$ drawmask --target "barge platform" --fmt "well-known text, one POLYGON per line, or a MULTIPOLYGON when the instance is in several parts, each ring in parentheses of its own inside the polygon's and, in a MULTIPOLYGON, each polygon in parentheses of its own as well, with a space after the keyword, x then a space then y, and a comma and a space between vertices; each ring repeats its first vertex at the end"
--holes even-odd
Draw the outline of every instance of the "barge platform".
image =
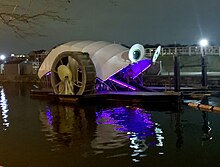
POLYGON ((32 90, 31 92, 31 96, 37 97, 42 96, 40 97, 41 99, 43 95, 47 100, 51 99, 54 101, 63 103, 74 104, 76 103, 86 105, 97 105, 102 104, 121 103, 129 105, 134 104, 140 103, 145 106, 145 105, 152 109, 158 109, 167 110, 165 109, 172 110, 177 110, 181 101, 181 93, 179 92, 168 91, 166 92, 150 92, 128 91, 121 91, 111 92, 107 91, 94 93, 95 94, 79 95, 63 95, 55 94, 49 91, 40 91, 32 90))

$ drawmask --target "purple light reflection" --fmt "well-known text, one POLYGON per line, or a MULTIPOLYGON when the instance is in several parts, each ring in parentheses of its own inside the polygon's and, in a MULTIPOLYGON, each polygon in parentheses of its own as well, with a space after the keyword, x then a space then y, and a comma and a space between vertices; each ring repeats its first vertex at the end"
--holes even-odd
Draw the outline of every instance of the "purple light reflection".
MULTIPOLYGON (((154 123, 151 119, 151 114, 147 112, 142 108, 128 106, 126 107, 118 107, 106 109, 96 112, 97 134, 96 142, 93 142, 93 146, 96 146, 96 148, 102 148, 102 152, 105 147, 110 148, 109 143, 115 146, 117 140, 117 144, 122 147, 126 142, 126 138, 129 139, 129 146, 132 150, 131 157, 132 157, 132 161, 136 162, 140 162, 141 158, 147 156, 147 150, 151 147, 163 147, 163 140, 162 131, 158 123, 154 123)), ((158 151, 158 154, 162 155, 163 153, 162 151, 158 151)))
POLYGON ((97 124, 108 124, 115 125, 115 129, 116 131, 125 132, 128 134, 136 134, 140 137, 142 138, 146 138, 147 136, 151 136, 155 134, 154 128, 154 124, 151 120, 151 114, 144 112, 144 110, 140 108, 132 107, 116 107, 118 108, 113 108, 101 111, 96 113, 97 119, 96 119, 97 124))
POLYGON ((47 107, 46 111, 46 115, 48 122, 49 125, 51 125, 53 121, 53 116, 49 107, 47 107))

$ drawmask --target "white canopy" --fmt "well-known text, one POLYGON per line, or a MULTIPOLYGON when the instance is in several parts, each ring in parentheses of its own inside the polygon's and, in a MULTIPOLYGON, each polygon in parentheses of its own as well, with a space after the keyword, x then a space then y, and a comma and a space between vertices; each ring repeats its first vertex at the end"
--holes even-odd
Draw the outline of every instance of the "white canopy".
POLYGON ((52 65, 56 57, 63 52, 68 51, 73 51, 88 52, 90 57, 94 64, 95 65, 97 77, 103 80, 107 79, 114 74, 131 63, 131 62, 128 57, 128 55, 129 49, 119 44, 111 43, 103 41, 73 41, 61 45, 56 47, 57 48, 52 49, 41 65, 38 72, 38 77, 40 78, 50 71, 51 71, 52 65))

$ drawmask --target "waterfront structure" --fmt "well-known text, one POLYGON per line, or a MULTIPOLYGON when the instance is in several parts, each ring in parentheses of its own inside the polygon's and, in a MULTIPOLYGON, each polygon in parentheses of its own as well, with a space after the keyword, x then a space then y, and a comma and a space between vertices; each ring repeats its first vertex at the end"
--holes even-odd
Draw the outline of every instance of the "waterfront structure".
POLYGON ((138 90, 141 88, 137 88, 137 84, 134 82, 137 77, 155 63, 162 47, 160 46, 155 50, 155 54, 149 59, 147 58, 143 59, 145 54, 143 46, 139 44, 135 44, 129 49, 121 45, 104 41, 73 41, 61 45, 51 50, 39 69, 38 73, 39 79, 51 72, 51 84, 56 94, 62 94, 81 95, 85 93, 91 93, 95 91, 96 83, 100 83, 98 87, 103 90, 103 87, 107 87, 104 89, 115 89, 118 85, 123 88, 134 90, 138 90), (133 82, 133 85, 130 84, 133 82))
MULTIPOLYGON (((48 53, 48 51, 44 50, 38 50, 36 51, 31 51, 30 53, 26 54, 12 54, 8 57, 7 58, 6 63, 9 62, 24 61, 29 64, 31 63, 32 65, 33 71, 32 69, 32 74, 37 74, 38 68, 39 70, 40 65, 44 60, 46 57, 48 53)), ((3 64, 5 64, 4 62, 3 64)))
POLYGON ((4 64, 4 75, 15 76, 16 75, 24 75, 33 74, 33 72, 32 63, 31 63, 27 61, 20 60, 16 60, 14 61, 10 61, 4 64))
POLYGON ((28 52, 28 60, 32 62, 33 67, 34 71, 34 74, 37 74, 37 72, 41 64, 47 56, 48 55, 48 51, 44 50, 39 50, 35 51, 31 51, 29 54, 28 52))

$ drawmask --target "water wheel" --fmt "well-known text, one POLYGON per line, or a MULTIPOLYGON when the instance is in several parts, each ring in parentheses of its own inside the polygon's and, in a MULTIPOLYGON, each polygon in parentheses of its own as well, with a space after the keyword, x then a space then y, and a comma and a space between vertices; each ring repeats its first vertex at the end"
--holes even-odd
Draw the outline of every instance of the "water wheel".
POLYGON ((51 84, 53 88, 55 94, 76 95, 89 94, 94 92, 95 91, 96 73, 95 67, 91 59, 90 58, 88 53, 67 51, 60 54, 55 59, 51 69, 51 84))

